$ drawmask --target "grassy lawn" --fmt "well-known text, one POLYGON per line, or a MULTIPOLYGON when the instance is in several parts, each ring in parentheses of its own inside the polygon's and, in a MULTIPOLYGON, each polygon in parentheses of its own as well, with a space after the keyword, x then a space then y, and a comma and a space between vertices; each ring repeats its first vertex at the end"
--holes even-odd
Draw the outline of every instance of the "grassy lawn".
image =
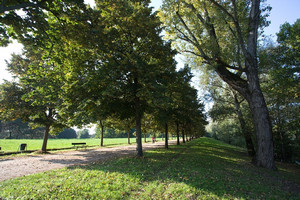
MULTIPOLYGON (((43 140, 41 139, 27 139, 29 140, 23 139, 0 139, 0 147, 2 147, 2 151, 6 152, 17 151, 20 144, 22 143, 26 143, 27 145, 27 149, 30 150, 37 150, 41 149, 43 140)), ((90 138, 88 139, 49 139, 48 141, 47 148, 50 149, 55 149, 72 147, 71 143, 74 142, 86 142, 87 145, 90 146, 100 145, 100 139, 94 139, 90 138)), ((127 144, 128 139, 126 138, 105 138, 104 141, 104 146, 110 146, 123 144, 127 144)), ((135 143, 135 138, 131 138, 131 143, 135 143)), ((146 141, 150 141, 149 137, 146 141)))
POLYGON ((103 163, 97 163, 86 166, 80 166, 51 171, 23 177, 8 181, 0 182, 0 197, 10 199, 296 199, 300 199, 300 168, 294 165, 277 163, 278 171, 274 171, 258 168, 252 165, 244 150, 207 138, 201 138, 180 146, 171 146, 169 150, 161 149, 153 150, 145 152, 145 158, 139 159, 133 157, 127 158, 117 159, 103 163))

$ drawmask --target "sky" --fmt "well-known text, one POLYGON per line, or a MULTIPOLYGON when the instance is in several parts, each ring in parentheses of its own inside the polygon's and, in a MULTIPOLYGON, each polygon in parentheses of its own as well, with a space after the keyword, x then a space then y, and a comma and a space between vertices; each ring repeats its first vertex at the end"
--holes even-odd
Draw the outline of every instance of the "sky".
MULTIPOLYGON (((293 24, 300 16, 300 0, 267 0, 266 4, 270 4, 272 8, 269 18, 267 19, 271 21, 270 26, 264 29, 264 34, 272 36, 275 41, 276 39, 276 34, 279 30, 281 25, 286 22, 293 24)), ((0 84, 4 82, 3 79, 8 80, 12 80, 11 75, 6 70, 6 64, 5 60, 10 60, 11 54, 14 53, 21 53, 22 45, 15 42, 6 47, 0 47, 0 84)), ((163 0, 152 0, 150 5, 157 9, 161 6, 163 0)), ((182 65, 182 61, 179 60, 182 58, 177 58, 177 62, 182 65)), ((94 0, 84 0, 87 2, 90 2, 94 0)))

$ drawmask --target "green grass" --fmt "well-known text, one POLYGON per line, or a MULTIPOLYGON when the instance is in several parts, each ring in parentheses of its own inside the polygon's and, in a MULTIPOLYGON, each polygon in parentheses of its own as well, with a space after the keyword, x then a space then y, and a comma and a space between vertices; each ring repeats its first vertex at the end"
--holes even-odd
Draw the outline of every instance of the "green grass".
MULTIPOLYGON (((17 151, 21 143, 26 143, 27 145, 27 150, 37 150, 41 149, 43 140, 41 139, 0 139, 0 146, 4 152, 13 152, 17 151)), ((90 146, 100 145, 100 139, 94 139, 91 138, 87 139, 49 139, 47 145, 47 149, 55 149, 72 147, 71 143, 74 142, 86 142, 87 145, 90 146)), ((128 140, 127 138, 105 138, 104 141, 104 146, 110 146, 123 144, 127 144, 128 140)), ((131 138, 131 143, 135 143, 135 138, 131 138)), ((150 141, 149 137, 146 141, 150 141)))
POLYGON ((244 150, 207 138, 200 138, 185 145, 175 146, 171 146, 169 150, 161 149, 153 150, 145 152, 145 158, 139 159, 133 157, 118 159, 90 165, 73 167, 27 176, 6 181, 0 183, 0 196, 4 199, 296 199, 300 199, 300 171, 299 166, 277 163, 278 171, 273 171, 256 167, 252 165, 244 150))

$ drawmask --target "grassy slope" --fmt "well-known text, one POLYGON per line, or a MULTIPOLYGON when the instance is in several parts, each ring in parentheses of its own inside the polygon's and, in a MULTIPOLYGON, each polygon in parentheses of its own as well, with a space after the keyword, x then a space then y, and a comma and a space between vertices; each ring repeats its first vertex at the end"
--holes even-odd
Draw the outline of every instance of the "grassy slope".
POLYGON ((32 199, 137 199, 300 199, 299 187, 300 185, 300 170, 298 166, 278 164, 279 170, 276 172, 256 167, 250 164, 247 156, 244 150, 218 142, 214 140, 205 138, 192 141, 185 145, 173 146, 168 150, 161 149, 145 152, 145 159, 128 158, 118 159, 103 163, 96 163, 86 166, 80 166, 58 170, 37 174, 2 182, 0 182, 0 197, 15 199, 17 198, 32 199))

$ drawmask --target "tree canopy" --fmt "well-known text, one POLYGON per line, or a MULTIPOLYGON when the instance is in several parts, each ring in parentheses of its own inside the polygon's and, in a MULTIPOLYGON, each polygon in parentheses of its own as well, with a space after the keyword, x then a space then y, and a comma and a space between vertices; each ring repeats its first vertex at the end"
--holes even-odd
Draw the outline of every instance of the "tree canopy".
POLYGON ((51 131, 55 134, 60 129, 70 126, 81 126, 91 123, 96 123, 103 128, 106 121, 119 121, 117 126, 131 130, 122 124, 132 125, 133 120, 135 124, 138 156, 143 156, 141 139, 143 115, 147 114, 160 113, 159 116, 166 115, 161 120, 165 122, 173 123, 175 114, 173 106, 178 108, 185 101, 185 107, 191 104, 187 111, 192 117, 181 123, 191 124, 186 127, 187 133, 192 134, 193 125, 205 124, 203 113, 203 105, 197 100, 197 91, 190 86, 190 79, 188 80, 175 69, 176 65, 174 58, 176 51, 172 50, 170 42, 163 40, 161 36, 162 30, 160 20, 156 14, 149 6, 149 1, 96 1, 96 8, 87 7, 80 1, 70 1, 65 2, 59 1, 26 1, 22 5, 17 1, 7 4, 2 4, 2 9, 6 9, 1 17, 3 21, 2 34, 5 36, 2 45, 6 44, 10 38, 14 38, 25 45, 23 55, 14 55, 12 60, 8 64, 9 69, 18 79, 14 82, 8 82, 3 85, 1 115, 8 119, 21 118, 26 121, 32 121, 34 126, 46 126, 43 151, 46 151, 48 133, 51 131), (178 87, 186 90, 187 94, 181 94, 182 100, 177 102, 173 83, 177 82, 178 87), (19 8, 24 12, 23 18, 18 15, 19 8), (15 20, 6 21, 11 14, 15 20), (15 103, 9 103, 15 97, 15 103), (193 111, 198 114, 192 115, 193 111))

